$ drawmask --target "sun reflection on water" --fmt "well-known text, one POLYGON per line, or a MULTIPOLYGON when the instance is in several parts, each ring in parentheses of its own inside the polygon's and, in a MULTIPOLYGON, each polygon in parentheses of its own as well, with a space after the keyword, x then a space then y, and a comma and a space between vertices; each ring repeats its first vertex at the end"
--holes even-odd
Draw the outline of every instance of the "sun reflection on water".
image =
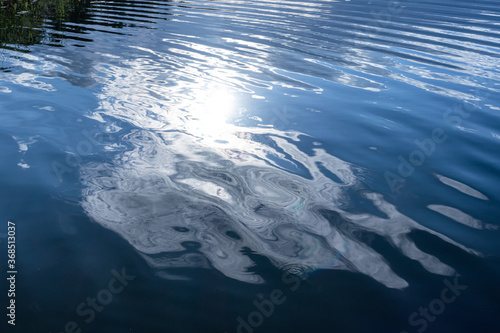
MULTIPOLYGON (((276 267, 292 270, 340 269, 360 272, 391 288, 404 288, 409 285, 404 276, 392 270, 391 263, 371 245, 370 237, 381 236, 405 256, 420 263, 429 273, 453 275, 455 270, 437 257, 418 248, 409 235, 414 230, 423 230, 472 254, 476 252, 404 215, 382 195, 363 188, 362 169, 333 155, 318 141, 308 147, 311 136, 296 129, 281 130, 272 120, 273 106, 281 105, 282 95, 307 97, 312 102, 324 88, 332 89, 332 84, 372 91, 386 89, 383 83, 349 72, 330 61, 303 54, 305 62, 290 50, 276 50, 263 44, 250 42, 243 38, 221 38, 211 33, 204 41, 192 41, 196 37, 172 34, 156 51, 138 45, 130 48, 127 60, 107 59, 107 63, 95 67, 102 89, 96 94, 101 108, 88 116, 100 120, 115 118, 132 126, 120 139, 129 146, 108 163, 91 163, 80 168, 82 183, 86 188, 82 204, 87 214, 99 223, 123 236, 154 268, 171 279, 177 268, 193 267, 214 268, 229 277, 250 283, 263 283, 265 278, 251 272, 252 261, 241 249, 249 249, 268 258, 276 267), (349 203, 363 201, 368 210, 348 211, 349 203), (235 122, 236 116, 254 120, 247 126, 235 122), (259 111, 243 110, 243 106, 259 111)), ((427 208, 464 225, 484 230, 489 228, 466 213, 438 203, 427 208)), ((480 199, 484 196, 449 181, 439 179, 444 183, 480 199)), ((376 67, 375 74, 392 75, 376 67)))
POLYGON ((224 87, 217 87, 206 90, 202 90, 198 92, 193 105, 189 108, 189 113, 192 118, 186 125, 188 132, 208 142, 215 141, 220 143, 229 141, 234 134, 234 127, 229 124, 227 120, 234 111, 237 104, 234 97, 228 89, 224 87))

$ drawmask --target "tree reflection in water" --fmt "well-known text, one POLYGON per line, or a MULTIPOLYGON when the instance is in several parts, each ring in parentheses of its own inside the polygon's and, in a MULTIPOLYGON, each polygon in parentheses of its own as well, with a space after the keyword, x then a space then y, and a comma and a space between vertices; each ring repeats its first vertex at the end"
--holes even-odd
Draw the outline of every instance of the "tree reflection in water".
MULTIPOLYGON (((48 44, 54 46, 63 46, 63 42, 67 36, 65 36, 65 32, 73 32, 80 33, 86 28, 75 25, 70 28, 64 22, 84 23, 91 17, 90 10, 91 5, 90 0, 0 0, 0 48, 20 51, 29 52, 29 46, 36 44, 48 44)), ((73 37, 71 39, 79 39, 73 37)))

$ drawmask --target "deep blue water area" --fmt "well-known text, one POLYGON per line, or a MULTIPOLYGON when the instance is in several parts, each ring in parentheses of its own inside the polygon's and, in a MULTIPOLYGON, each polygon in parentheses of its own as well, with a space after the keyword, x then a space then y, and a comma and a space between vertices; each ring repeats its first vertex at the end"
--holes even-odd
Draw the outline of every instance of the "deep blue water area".
POLYGON ((352 0, 348 1, 204 0, 173 1, 4 0, 0 7, 0 235, 2 277, 15 268, 15 295, 8 296, 12 281, 1 278, 1 332, 153 332, 324 333, 500 332, 500 3, 493 1, 352 0), (15 226, 15 267, 8 263, 9 221, 15 226), (15 300, 15 326, 7 308, 15 300))

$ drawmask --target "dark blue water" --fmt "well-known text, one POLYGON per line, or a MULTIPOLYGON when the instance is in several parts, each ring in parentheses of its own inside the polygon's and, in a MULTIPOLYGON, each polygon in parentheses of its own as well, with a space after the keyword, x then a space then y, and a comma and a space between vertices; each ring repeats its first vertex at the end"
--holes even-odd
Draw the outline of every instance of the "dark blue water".
MULTIPOLYGON (((16 223, 16 326, 7 323, 8 286, 2 278, 2 332, 396 332, 500 332, 500 129, 500 4, 495 1, 275 1, 109 1, 39 0, 33 3, 4 2, 0 10, 0 242, 7 255, 7 221, 16 223)), ((7 256, 2 254, 2 275, 7 275, 7 256)))

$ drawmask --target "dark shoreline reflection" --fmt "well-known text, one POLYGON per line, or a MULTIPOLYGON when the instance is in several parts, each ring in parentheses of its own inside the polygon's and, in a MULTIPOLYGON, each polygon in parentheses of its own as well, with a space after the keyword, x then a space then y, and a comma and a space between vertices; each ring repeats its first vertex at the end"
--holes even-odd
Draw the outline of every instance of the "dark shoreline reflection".
POLYGON ((83 37, 67 36, 63 33, 66 31, 82 34, 87 30, 82 26, 70 30, 66 28, 65 24, 71 22, 84 24, 93 17, 89 13, 91 6, 91 0, 40 0, 36 1, 24 0, 2 0, 0 11, 0 48, 10 49, 20 51, 29 52, 29 45, 42 44, 54 46, 64 46, 63 40, 69 38, 75 41, 91 41, 83 37))
POLYGON ((0 7, 0 48, 24 52, 29 52, 32 45, 41 44, 57 47, 71 46, 84 47, 85 43, 94 41, 89 35, 93 32, 101 32, 122 35, 127 35, 119 29, 128 28, 153 28, 157 19, 163 19, 168 20, 168 1, 152 2, 140 2, 127 0, 111 1, 73 0, 2 0, 0 7), (156 17, 158 6, 162 7, 162 16, 156 17))

